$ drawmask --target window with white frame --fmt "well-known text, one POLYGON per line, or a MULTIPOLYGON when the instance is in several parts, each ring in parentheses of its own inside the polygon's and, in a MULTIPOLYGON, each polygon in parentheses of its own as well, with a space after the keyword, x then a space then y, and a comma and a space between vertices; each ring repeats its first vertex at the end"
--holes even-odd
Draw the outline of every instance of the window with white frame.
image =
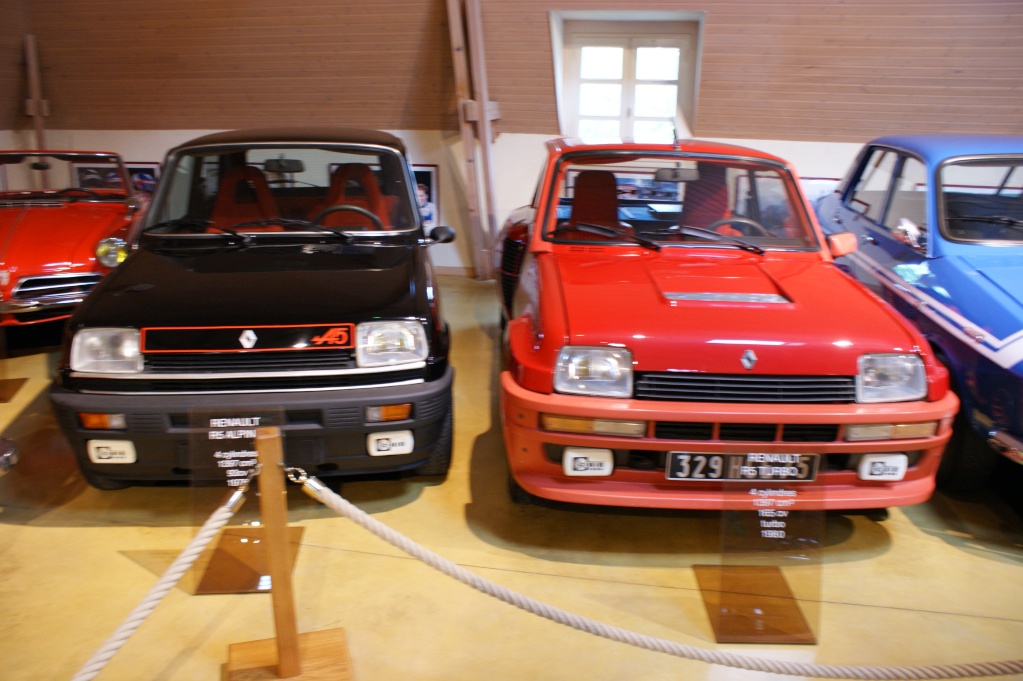
POLYGON ((561 23, 562 47, 559 86, 559 113, 563 134, 592 139, 621 138, 644 142, 670 142, 679 137, 688 137, 695 95, 697 22, 662 22, 574 20, 561 23))

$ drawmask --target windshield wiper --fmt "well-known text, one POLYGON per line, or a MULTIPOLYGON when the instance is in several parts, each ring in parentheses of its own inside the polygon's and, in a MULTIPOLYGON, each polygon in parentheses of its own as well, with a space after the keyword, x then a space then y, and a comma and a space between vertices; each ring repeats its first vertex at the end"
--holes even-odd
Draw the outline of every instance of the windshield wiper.
POLYGON ((730 236, 698 227, 682 226, 681 233, 685 235, 700 237, 715 241, 719 241, 729 245, 733 245, 741 249, 761 255, 765 253, 764 249, 752 243, 730 236))
POLYGON ((557 228, 551 232, 552 237, 560 234, 577 231, 591 233, 603 236, 613 236, 622 237, 655 251, 661 250, 661 245, 654 241, 624 230, 609 226, 590 223, 581 222, 573 225, 568 225, 557 228))
POLYGON ((988 222, 1005 225, 1011 228, 1018 230, 1023 231, 1023 220, 1013 218, 1006 216, 999 216, 949 216, 945 219, 949 221, 971 221, 988 222))
POLYGON ((170 230, 174 230, 178 228, 183 228, 200 229, 204 230, 212 225, 212 221, 204 219, 192 218, 178 218, 160 222, 149 227, 144 230, 148 233, 160 230, 160 233, 170 233, 170 230))

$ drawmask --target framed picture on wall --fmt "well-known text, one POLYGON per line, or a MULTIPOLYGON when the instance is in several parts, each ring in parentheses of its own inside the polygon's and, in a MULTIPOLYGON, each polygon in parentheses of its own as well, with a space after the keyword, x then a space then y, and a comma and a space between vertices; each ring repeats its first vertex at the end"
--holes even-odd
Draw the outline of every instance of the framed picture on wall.
POLYGON ((439 215, 438 165, 420 165, 413 165, 413 172, 417 186, 416 191, 417 200, 425 229, 430 229, 440 224, 439 215))
MULTIPOLYGON (((116 188, 120 186, 120 180, 117 175, 115 164, 93 163, 85 164, 71 163, 72 181, 75 186, 86 188, 116 188)), ((125 162, 125 168, 135 189, 140 192, 147 194, 151 194, 155 186, 156 181, 159 176, 160 164, 145 162, 125 162)))
POLYGON ((155 187, 156 181, 159 177, 160 173, 160 163, 130 162, 125 164, 133 185, 136 190, 146 194, 151 195, 155 187))

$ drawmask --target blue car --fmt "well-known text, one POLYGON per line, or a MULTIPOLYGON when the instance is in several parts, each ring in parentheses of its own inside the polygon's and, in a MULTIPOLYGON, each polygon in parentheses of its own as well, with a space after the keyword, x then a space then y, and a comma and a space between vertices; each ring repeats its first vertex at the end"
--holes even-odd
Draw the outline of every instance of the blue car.
POLYGON ((938 473, 938 486, 951 491, 971 491, 985 485, 1000 454, 1023 465, 1023 135, 891 135, 868 142, 835 192, 820 199, 814 207, 825 233, 852 232, 858 237, 860 249, 837 262, 918 326, 949 370, 962 406, 938 473))

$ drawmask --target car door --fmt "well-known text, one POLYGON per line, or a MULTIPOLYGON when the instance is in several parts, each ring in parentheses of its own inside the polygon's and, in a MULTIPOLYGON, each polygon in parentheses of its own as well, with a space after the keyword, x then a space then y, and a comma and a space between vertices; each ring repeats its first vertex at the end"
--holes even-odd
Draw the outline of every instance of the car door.
POLYGON ((894 304, 902 302, 896 294, 905 290, 898 280, 913 279, 919 265, 926 259, 926 172, 924 164, 915 157, 896 149, 878 146, 868 150, 833 219, 836 224, 857 235, 860 250, 847 258, 849 270, 857 279, 894 304))

